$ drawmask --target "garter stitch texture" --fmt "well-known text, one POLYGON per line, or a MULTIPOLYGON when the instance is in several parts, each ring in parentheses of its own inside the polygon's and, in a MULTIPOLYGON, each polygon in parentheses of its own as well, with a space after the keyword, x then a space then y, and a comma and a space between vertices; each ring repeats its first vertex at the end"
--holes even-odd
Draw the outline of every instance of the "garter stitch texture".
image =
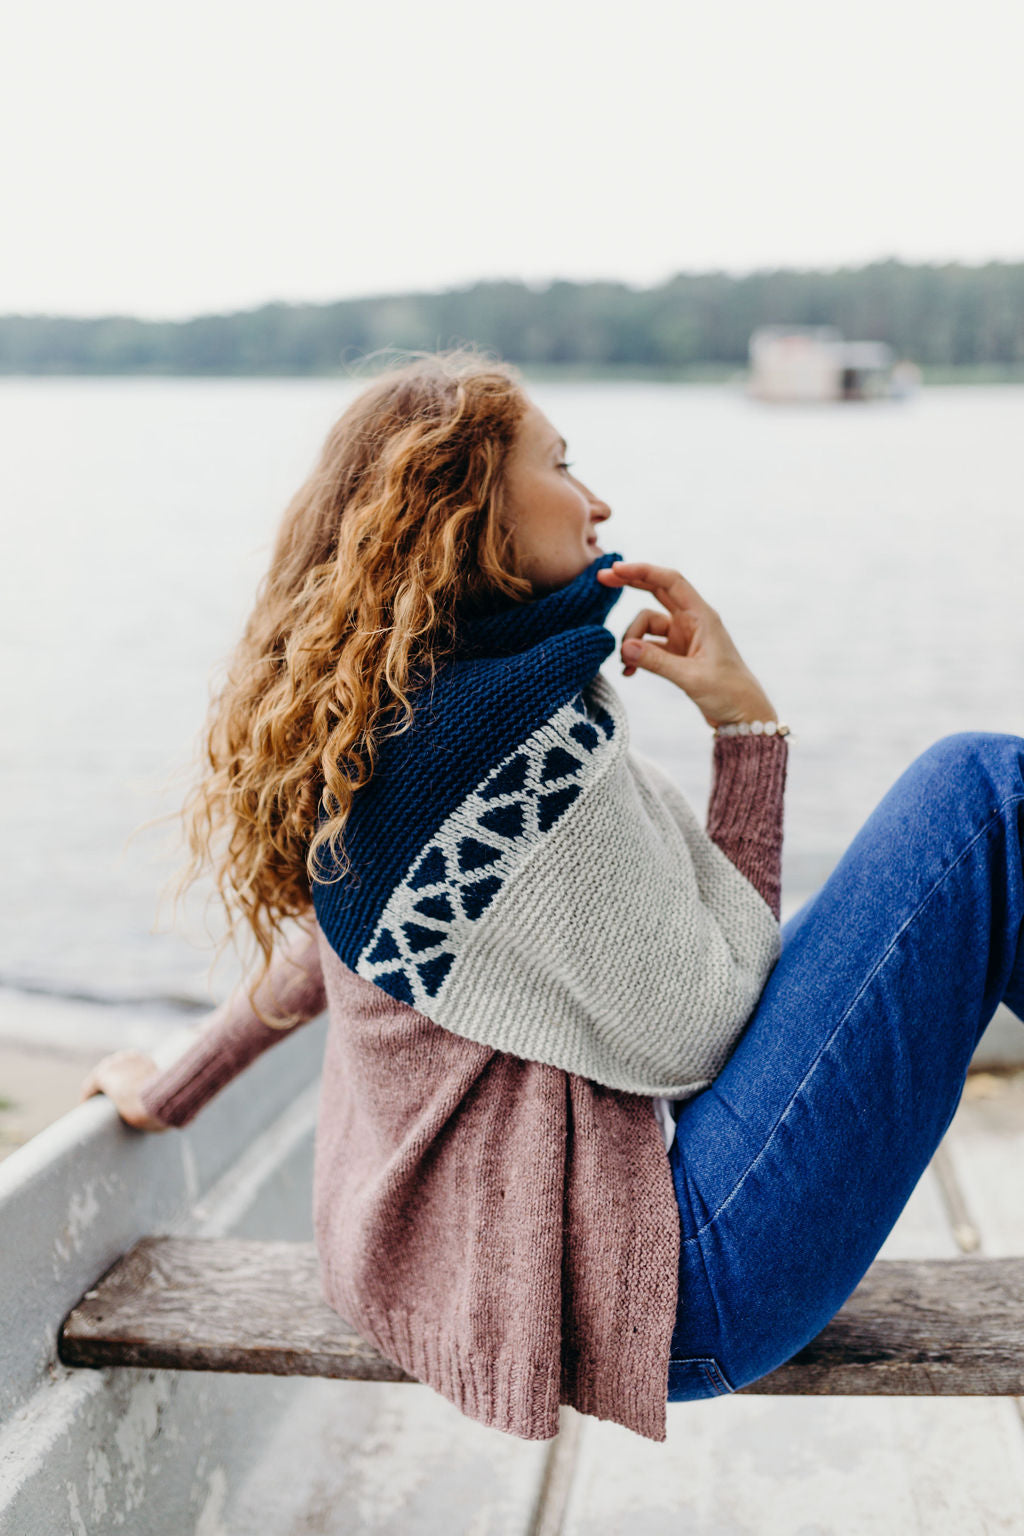
MULTIPOLYGON (((386 743, 382 769, 358 796, 345 834, 353 878, 313 889, 318 921, 298 952, 277 956, 267 998, 307 1019, 329 1008, 314 1167, 313 1221, 324 1298, 385 1354, 478 1421, 531 1440, 554 1436, 560 1402, 663 1441, 670 1342, 676 1313, 680 1218, 652 1095, 688 1096, 711 1076, 741 1031, 777 954, 782 807, 787 748, 784 737, 740 737, 716 742, 708 833, 664 771, 629 751, 624 709, 598 668, 615 643, 601 621, 619 593, 596 583, 596 568, 618 557, 606 554, 559 592, 467 625, 461 650, 408 731, 386 743)), ((240 990, 182 1056, 143 1087, 142 1104, 166 1124, 182 1126, 251 1059, 292 1032, 264 1027, 240 990)))

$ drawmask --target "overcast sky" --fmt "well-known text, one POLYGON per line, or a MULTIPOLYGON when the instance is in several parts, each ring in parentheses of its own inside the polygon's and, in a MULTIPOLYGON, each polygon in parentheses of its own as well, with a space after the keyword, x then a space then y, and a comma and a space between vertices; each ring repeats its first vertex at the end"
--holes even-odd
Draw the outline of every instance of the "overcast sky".
POLYGON ((1012 0, 866 0, 835 6, 820 0, 625 0, 615 5, 573 0, 364 0, 360 6, 316 0, 175 0, 172 6, 125 0, 36 0, 7 8, 0 29, 0 210, 0 311, 171 316, 247 307, 272 299, 321 301, 350 295, 443 288, 483 278, 615 278, 645 286, 681 270, 848 264, 890 255, 921 260, 1024 259, 1022 196, 1024 7, 1012 0))

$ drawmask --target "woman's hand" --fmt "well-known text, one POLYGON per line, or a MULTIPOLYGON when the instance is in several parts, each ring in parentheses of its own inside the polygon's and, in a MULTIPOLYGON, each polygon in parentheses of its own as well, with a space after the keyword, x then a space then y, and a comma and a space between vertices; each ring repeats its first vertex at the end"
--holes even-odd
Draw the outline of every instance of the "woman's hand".
POLYGON ((86 1075, 81 1087, 79 1101, 83 1101, 92 1095, 101 1092, 110 1097, 122 1119, 135 1128, 148 1131, 169 1130, 170 1126, 154 1118, 143 1108, 139 1095, 142 1085, 161 1070, 156 1062, 141 1052, 130 1050, 119 1050, 105 1057, 86 1075))
POLYGON ((694 701, 710 726, 777 718, 760 684, 743 661, 717 613, 678 571, 644 562, 615 561, 612 566, 599 568, 596 576, 607 586, 624 585, 651 592, 669 612, 646 608, 631 621, 623 636, 621 650, 625 676, 633 675, 638 667, 661 675, 675 684, 694 701), (664 643, 644 637, 660 636, 664 643))

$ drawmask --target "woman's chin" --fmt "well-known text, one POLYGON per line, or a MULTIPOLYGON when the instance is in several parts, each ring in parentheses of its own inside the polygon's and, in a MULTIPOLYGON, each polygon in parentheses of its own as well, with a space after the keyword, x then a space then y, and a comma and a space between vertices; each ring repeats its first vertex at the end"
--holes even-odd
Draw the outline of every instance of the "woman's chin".
POLYGON ((568 585, 592 566, 594 562, 607 552, 598 544, 594 545, 587 543, 581 556, 574 560, 567 557, 561 568, 549 566, 546 570, 533 572, 530 577, 534 597, 540 596, 568 585))

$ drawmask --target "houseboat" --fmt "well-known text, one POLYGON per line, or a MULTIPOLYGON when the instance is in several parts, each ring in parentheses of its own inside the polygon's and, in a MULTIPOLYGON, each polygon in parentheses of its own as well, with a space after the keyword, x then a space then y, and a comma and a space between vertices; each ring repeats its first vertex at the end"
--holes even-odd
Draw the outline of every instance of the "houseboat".
POLYGON ((750 337, 748 392, 758 400, 782 403, 857 401, 903 397, 915 390, 921 376, 913 363, 896 359, 890 345, 879 341, 846 341, 836 327, 766 325, 755 330, 750 337))

